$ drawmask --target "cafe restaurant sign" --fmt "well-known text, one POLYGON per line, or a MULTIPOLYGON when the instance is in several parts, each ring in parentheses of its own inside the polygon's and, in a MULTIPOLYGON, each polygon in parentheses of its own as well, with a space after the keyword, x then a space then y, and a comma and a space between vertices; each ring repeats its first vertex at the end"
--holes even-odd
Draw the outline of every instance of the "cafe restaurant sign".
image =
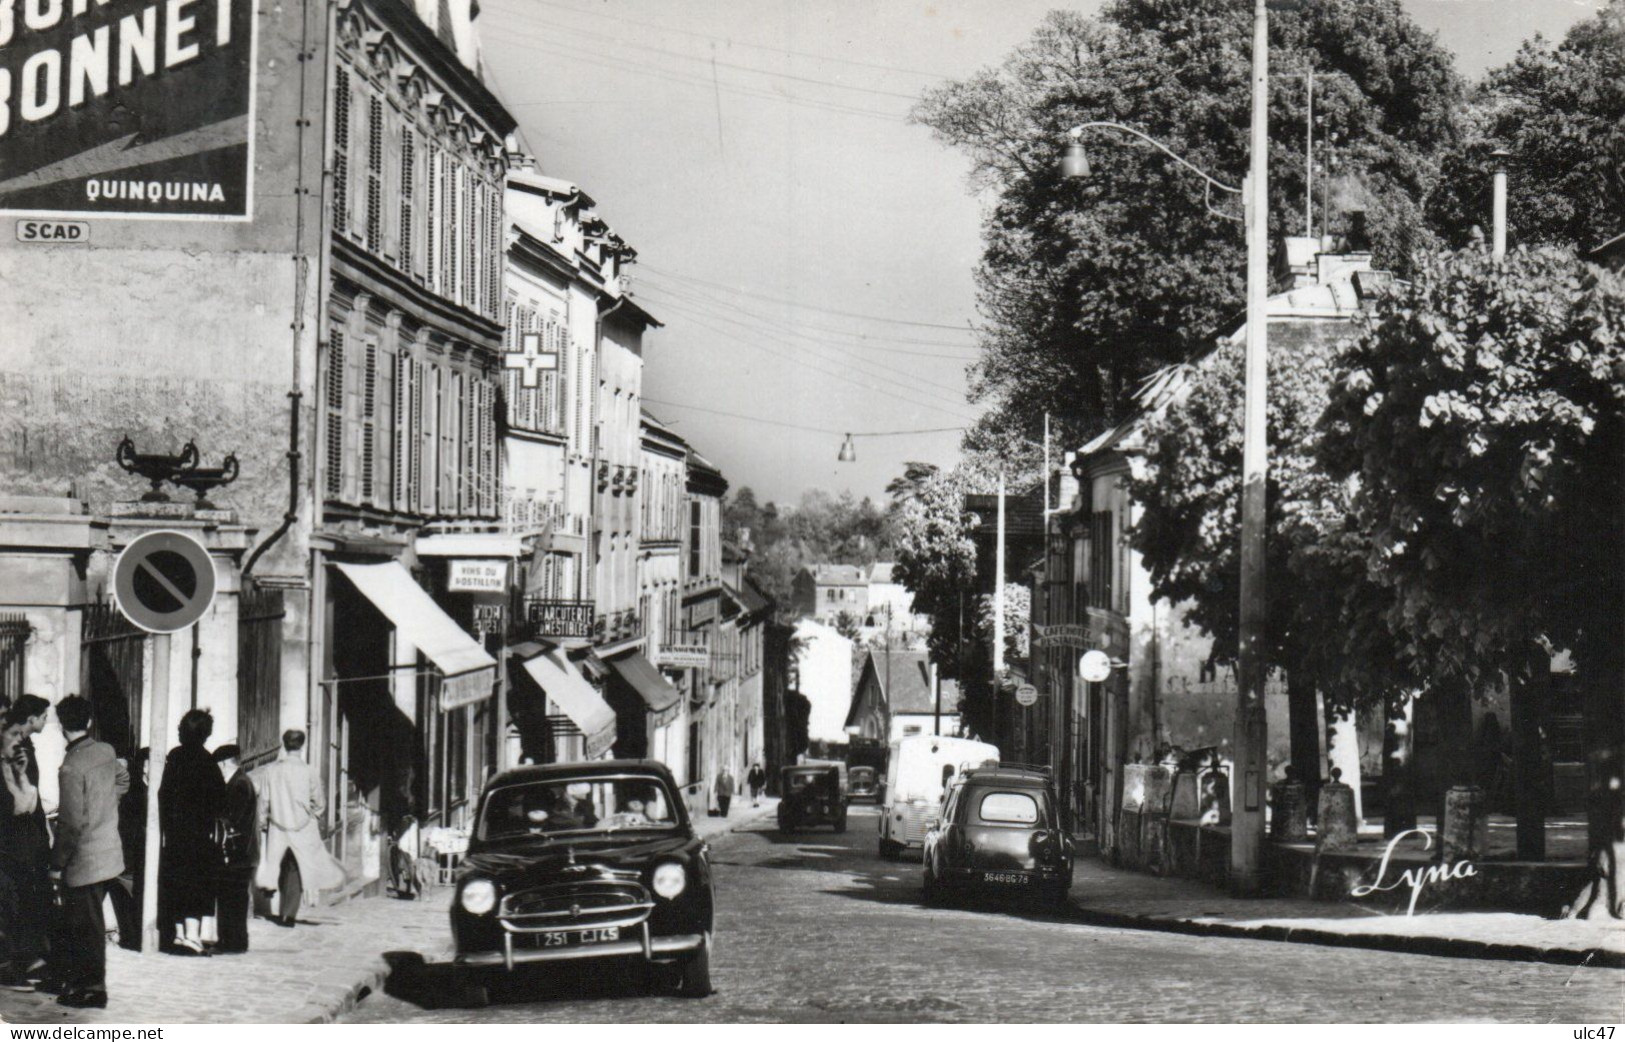
POLYGON ((1046 626, 1035 626, 1040 647, 1060 647, 1078 649, 1088 649, 1092 647, 1087 626, 1076 624, 1054 624, 1046 626))
POLYGON ((251 218, 256 0, 0 0, 0 213, 49 217, 112 216, 127 218, 244 220, 251 218))

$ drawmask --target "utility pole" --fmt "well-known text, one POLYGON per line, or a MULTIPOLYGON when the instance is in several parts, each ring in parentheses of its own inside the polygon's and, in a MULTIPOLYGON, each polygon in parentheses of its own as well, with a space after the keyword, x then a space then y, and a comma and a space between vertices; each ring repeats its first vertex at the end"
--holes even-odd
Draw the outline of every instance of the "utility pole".
POLYGON ((1247 256, 1243 478, 1241 513, 1241 560, 1238 667, 1239 685, 1235 731, 1230 884, 1235 894, 1252 895, 1259 891, 1264 834, 1267 735, 1264 695, 1266 665, 1264 657, 1267 434, 1267 373, 1268 129, 1268 32, 1266 0, 1254 0, 1250 172, 1243 188, 1246 216, 1247 256))
POLYGON ((1313 237, 1312 205, 1313 201, 1313 147, 1314 73, 1312 65, 1306 74, 1306 122, 1305 177, 1305 237, 1313 237))
POLYGON ((1005 509, 1006 487, 1002 468, 998 480, 997 539, 995 570, 993 654, 993 667, 995 684, 1004 667, 1004 651, 1003 644, 1005 609, 1005 550, 1006 530, 1005 509))

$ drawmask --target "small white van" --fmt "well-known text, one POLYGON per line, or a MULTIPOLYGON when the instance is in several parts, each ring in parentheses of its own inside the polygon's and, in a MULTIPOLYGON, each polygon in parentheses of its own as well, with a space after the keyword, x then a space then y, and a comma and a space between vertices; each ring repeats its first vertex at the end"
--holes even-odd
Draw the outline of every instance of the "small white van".
POLYGON ((923 851, 924 836, 940 814, 942 798, 950 784, 967 769, 999 763, 999 752, 997 746, 968 739, 928 735, 915 735, 898 739, 891 744, 879 825, 879 853, 883 858, 898 859, 907 851, 923 851))

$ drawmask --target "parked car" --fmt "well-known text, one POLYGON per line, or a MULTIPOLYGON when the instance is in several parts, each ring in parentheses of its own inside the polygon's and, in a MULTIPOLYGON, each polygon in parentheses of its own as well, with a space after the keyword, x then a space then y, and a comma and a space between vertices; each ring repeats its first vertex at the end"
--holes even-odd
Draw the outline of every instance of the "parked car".
POLYGON ((852 766, 848 772, 848 800, 853 803, 860 802, 878 803, 880 798, 880 789, 878 773, 874 767, 866 766, 852 766))
POLYGON ((837 832, 845 832, 847 820, 847 801, 841 785, 841 773, 833 764, 813 764, 781 767, 781 797, 777 812, 779 830, 787 832, 822 824, 832 824, 837 832))
POLYGON ((915 735, 901 738, 891 743, 879 825, 879 854, 886 859, 898 859, 910 850, 921 850, 925 835, 940 813, 942 801, 952 782, 968 768, 999 762, 999 752, 996 746, 974 740, 930 735, 915 735))
POLYGON ((713 933, 714 897, 707 845, 696 836, 674 778, 664 763, 612 760, 524 767, 502 772, 490 781, 481 798, 464 867, 458 879, 450 913, 456 964, 471 972, 468 981, 475 1003, 484 998, 478 972, 511 972, 522 964, 585 959, 635 959, 648 965, 652 983, 692 998, 711 994, 709 962, 713 933))
POLYGON ((952 786, 939 821, 925 836, 923 894, 926 903, 935 904, 954 894, 988 894, 1000 892, 1027 892, 1051 904, 1064 904, 1073 876, 1075 848, 1072 838, 1060 825, 1056 795, 1048 772, 1022 768, 998 767, 970 770, 952 786))

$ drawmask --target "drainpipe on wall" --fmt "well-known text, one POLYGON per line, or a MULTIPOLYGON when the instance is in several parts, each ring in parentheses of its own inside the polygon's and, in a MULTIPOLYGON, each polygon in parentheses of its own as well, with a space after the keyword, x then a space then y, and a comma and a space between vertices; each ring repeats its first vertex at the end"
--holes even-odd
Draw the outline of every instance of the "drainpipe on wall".
MULTIPOLYGON (((301 457, 299 431, 302 400, 302 336, 305 328, 304 311, 309 265, 305 239, 306 186, 304 164, 307 132, 311 123, 307 114, 307 88, 309 63, 313 55, 310 50, 310 0, 301 5, 301 33, 298 59, 301 65, 299 84, 300 95, 296 135, 296 169, 294 249, 295 280, 292 322, 292 367, 289 401, 288 476, 288 500, 283 517, 277 528, 254 548, 241 570, 241 578, 248 578, 259 559, 292 528, 298 516, 301 457)), ((324 106, 329 103, 333 28, 336 21, 336 4, 330 2, 328 16, 326 84, 324 88, 324 106)), ((327 169, 324 150, 321 227, 326 231, 327 169)), ((322 251, 321 267, 325 273, 327 252, 325 236, 319 245, 322 251)), ((325 281, 318 288, 319 299, 325 306, 325 281)))
MULTIPOLYGON (((322 177, 316 310, 318 357, 326 342, 331 276, 334 142, 328 130, 333 124, 335 102, 338 0, 327 0, 326 36, 323 57, 323 98, 322 177)), ((326 597, 325 564, 322 553, 313 547, 309 555, 309 605, 307 619, 307 675, 305 725, 309 734, 315 720, 325 644, 325 609, 326 597)), ((324 515, 319 466, 312 466, 307 474, 310 499, 313 505, 312 530, 319 526, 324 515)), ((306 748, 316 748, 314 733, 306 748)), ((331 736, 322 735, 322 741, 331 741, 331 736)))

